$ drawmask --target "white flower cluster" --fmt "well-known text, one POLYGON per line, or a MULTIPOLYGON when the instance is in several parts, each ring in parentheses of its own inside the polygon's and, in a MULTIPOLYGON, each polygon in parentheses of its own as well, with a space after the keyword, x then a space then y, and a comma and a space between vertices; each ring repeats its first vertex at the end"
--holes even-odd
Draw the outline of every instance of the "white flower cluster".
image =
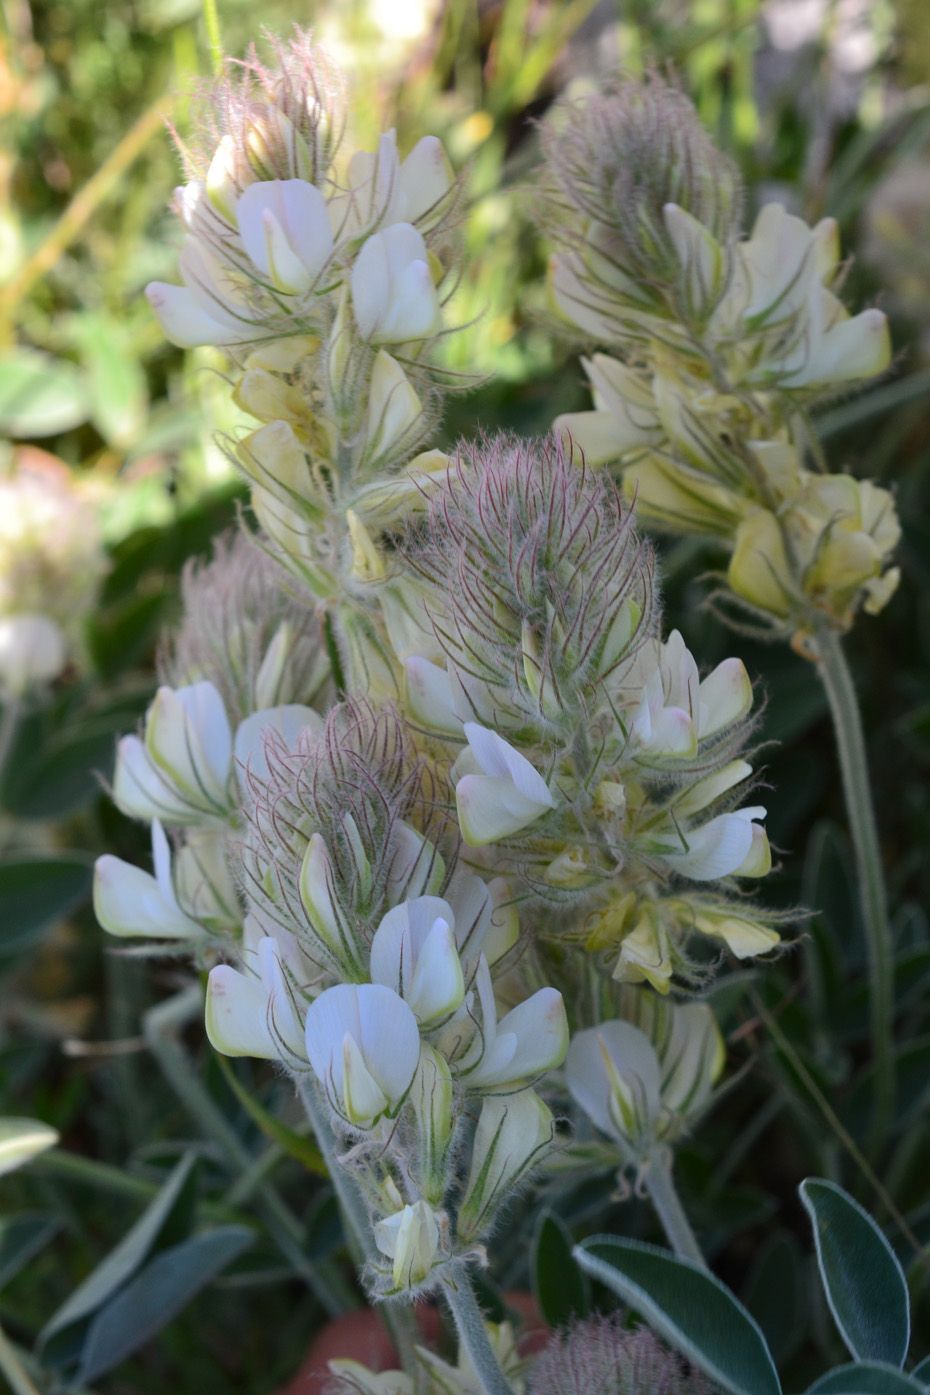
POLYGON ((435 419, 430 345, 442 331, 442 304, 455 257, 451 228, 456 192, 449 163, 438 138, 426 136, 401 160, 393 130, 382 136, 375 152, 359 151, 338 164, 338 114, 324 111, 312 56, 304 56, 307 68, 295 86, 306 88, 297 112, 282 110, 282 93, 271 81, 261 103, 245 103, 234 132, 225 135, 199 176, 176 191, 175 207, 186 233, 179 260, 182 286, 153 282, 146 291, 168 337, 179 346, 221 345, 241 368, 233 396, 239 406, 265 424, 235 445, 236 459, 252 487, 252 506, 279 554, 323 598, 340 592, 339 577, 352 567, 346 516, 373 470, 385 471, 407 463, 435 419))
MULTIPOLYGON (((751 729, 752 685, 740 659, 729 658, 703 679, 679 632, 660 642, 652 600, 652 558, 630 531, 630 516, 608 484, 566 459, 558 443, 528 449, 503 440, 460 460, 454 476, 433 496, 428 523, 414 532, 408 556, 422 579, 414 585, 432 624, 404 630, 407 709, 414 721, 459 749, 451 769, 458 823, 468 848, 486 849, 481 866, 530 877, 537 895, 583 908, 599 922, 596 948, 619 947, 616 974, 668 991, 684 932, 672 885, 764 876, 772 866, 761 807, 742 803, 753 769, 740 753, 751 729), (605 917, 614 921, 614 937, 603 935, 605 917), (644 907, 662 905, 659 920, 644 907)), ((692 920, 692 928, 722 939, 739 955, 766 952, 779 936, 760 925, 757 935, 732 933, 739 918, 720 916, 719 906, 692 920)))
POLYGON ((358 152, 349 160, 345 187, 328 180, 322 189, 302 178, 255 180, 242 189, 229 170, 229 148, 220 147, 204 179, 194 181, 176 190, 176 209, 187 234, 179 258, 182 286, 152 282, 146 293, 169 338, 179 346, 233 345, 329 330, 345 296, 361 340, 376 344, 406 344, 433 336, 440 326, 440 306, 424 235, 436 222, 453 180, 439 140, 428 136, 401 162, 393 130, 381 138, 377 152, 358 152))
POLYGON ((222 1053, 277 1059, 298 1077, 313 1074, 337 1131, 353 1141, 352 1167, 369 1201, 375 1243, 391 1265, 374 1267, 376 1291, 386 1294, 433 1283, 485 1233, 508 1190, 549 1150, 553 1118, 531 1084, 564 1059, 569 1032, 561 994, 545 986, 501 1016, 496 1005, 492 971, 514 942, 513 918, 494 907, 493 888, 461 867, 448 876, 439 847, 409 822, 420 806, 418 774, 396 748, 379 767, 371 755, 389 748, 402 731, 396 717, 345 704, 333 710, 322 733, 307 726, 295 741, 266 733, 262 776, 250 770, 241 878, 248 907, 240 967, 216 966, 209 976, 206 1020, 210 1041, 222 1053), (460 1178, 458 1159, 472 1101, 481 1111, 466 1177, 460 1178), (456 1196, 454 1230, 449 1220, 449 1192, 456 1196))
MULTIPOLYGON (((678 631, 661 639, 653 555, 610 477, 579 466, 557 439, 533 443, 494 438, 448 459, 425 445, 446 277, 455 272, 452 176, 438 141, 426 136, 402 161, 392 132, 339 166, 339 88, 300 37, 279 53, 279 75, 247 64, 244 92, 224 92, 215 140, 176 201, 186 232, 179 286, 150 286, 151 304, 178 345, 223 344, 236 364, 235 400, 262 424, 236 445, 267 556, 235 544, 185 581, 186 623, 167 655, 142 734, 121 741, 113 797, 126 814, 152 823, 154 876, 108 855, 96 868, 97 917, 112 933, 192 945, 209 969, 205 1026, 218 1052, 272 1061, 297 1081, 320 1137, 364 1206, 370 1292, 382 1298, 463 1282, 508 1197, 556 1150, 546 1075, 566 1064, 567 1099, 605 1135, 610 1166, 644 1166, 700 1115, 723 1063, 710 1006, 672 1004, 670 988, 704 972, 686 953, 692 931, 745 958, 778 945, 769 917, 736 901, 737 878, 763 878, 772 863, 761 808, 749 801, 753 689, 743 663, 729 657, 704 677, 678 631), (576 974, 600 976, 598 992, 570 995, 574 1041, 560 988, 576 974), (620 1019, 599 1021, 598 1006, 621 1001, 620 1019)), ((725 181, 702 192, 707 237, 684 212, 671 213, 626 272, 606 233, 557 263, 554 292, 589 327, 607 324, 592 287, 639 328, 662 322, 661 276, 681 260, 687 313, 747 318, 732 296, 760 301, 754 258, 725 239, 735 194, 725 181)), ((605 398, 624 404, 628 437, 652 450, 691 409, 639 371, 605 358, 596 363, 605 398)), ((771 314, 741 384, 800 382, 810 355, 775 339, 771 314)), ((813 292, 799 297, 789 270, 781 274, 793 334, 813 292)), ((839 312, 825 300, 818 353, 830 362, 839 312)), ((431 1380, 456 1390, 467 1377, 432 1357, 431 1380)), ((862 498, 861 533, 875 536, 874 500, 862 498)), ((592 430, 610 434, 619 412, 598 410, 592 430)), ((345 1369, 348 1388, 371 1389, 366 1372, 345 1369)), ((655 212, 655 189, 629 208, 655 212)))
POLYGON ((805 467, 797 452, 797 421, 818 397, 884 372, 891 360, 886 315, 874 308, 850 316, 835 292, 841 273, 837 224, 826 217, 813 228, 774 202, 761 208, 749 237, 740 241, 738 183, 727 198, 708 201, 708 188, 727 166, 718 152, 702 147, 696 115, 679 94, 655 80, 644 90, 634 84, 568 109, 547 135, 552 229, 561 248, 551 260, 550 289, 555 311, 603 350, 581 360, 594 396, 594 410, 562 415, 555 424, 590 466, 615 465, 642 518, 665 531, 710 534, 731 549, 727 581, 740 611, 765 626, 804 638, 823 625, 843 630, 859 607, 876 614, 897 586, 898 572, 888 564, 899 535, 892 496, 875 485, 805 467), (671 144, 667 163, 635 171, 621 199, 610 164, 603 156, 594 174, 580 169, 576 153, 598 134, 650 142, 657 124, 671 144), (663 250, 638 282, 631 276, 631 255, 653 238, 663 250))

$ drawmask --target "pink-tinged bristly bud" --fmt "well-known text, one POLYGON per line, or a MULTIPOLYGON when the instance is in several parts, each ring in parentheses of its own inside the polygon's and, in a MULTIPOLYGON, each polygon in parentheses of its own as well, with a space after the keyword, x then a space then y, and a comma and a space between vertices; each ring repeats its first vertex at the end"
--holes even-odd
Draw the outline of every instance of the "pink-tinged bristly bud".
POLYGON ((172 687, 207 680, 222 696, 224 708, 234 726, 252 713, 284 704, 313 702, 329 675, 319 624, 310 596, 301 593, 297 582, 284 573, 257 538, 241 532, 219 537, 210 562, 190 561, 182 575, 182 616, 180 626, 163 646, 159 659, 160 681, 172 687))
POLYGON ((525 443, 501 435, 461 449, 455 472, 449 471, 445 489, 433 492, 427 522, 404 543, 408 561, 434 586, 440 612, 430 616, 439 646, 445 652, 459 719, 491 726, 527 727, 545 738, 572 730, 582 715, 592 716, 603 703, 605 682, 630 660, 654 624, 653 552, 634 532, 632 517, 611 481, 574 462, 559 439, 525 443))
POLYGON ((560 247, 560 281, 553 288, 561 310, 590 331, 561 299, 580 297, 580 309, 608 315, 621 307, 652 314, 687 313, 688 318, 706 318, 728 281, 727 270, 740 227, 741 185, 735 165, 713 145, 685 94, 653 74, 645 83, 625 82, 581 101, 561 103, 543 128, 547 189, 546 224, 560 247))
POLYGON ((290 743, 273 734, 265 742, 265 771, 246 781, 245 832, 238 854, 240 875, 246 898, 262 922, 290 931, 315 963, 349 981, 367 980, 369 946, 386 912, 409 897, 438 894, 446 880, 445 865, 432 839, 441 833, 424 796, 424 774, 394 709, 375 709, 362 700, 344 702, 332 710, 322 731, 305 729, 290 743))
POLYGON ((576 1395, 580 1392, 596 1392, 600 1395, 707 1395, 709 1387, 701 1373, 687 1366, 679 1355, 665 1347, 644 1327, 630 1331, 622 1312, 607 1316, 598 1315, 558 1332, 535 1360, 529 1382, 529 1395, 576 1395))

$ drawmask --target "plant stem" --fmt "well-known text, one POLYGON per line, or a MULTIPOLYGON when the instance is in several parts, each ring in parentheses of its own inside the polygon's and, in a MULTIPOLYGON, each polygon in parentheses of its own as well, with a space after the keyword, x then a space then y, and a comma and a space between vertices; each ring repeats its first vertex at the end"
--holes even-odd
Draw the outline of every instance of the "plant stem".
POLYGON ((662 1149, 651 1159, 649 1167, 643 1172, 643 1182, 672 1250, 680 1258, 687 1260, 705 1270, 707 1265, 676 1190, 672 1176, 673 1155, 670 1149, 662 1149))
POLYGON ((6 1378, 14 1395, 40 1395, 38 1388, 32 1380, 1 1326, 0 1328, 0 1371, 6 1378))
MULTIPOLYGON (((330 1177, 343 1219, 349 1252, 357 1269, 362 1270, 367 1262, 376 1256, 372 1227, 361 1191, 337 1160, 339 1146, 331 1125, 327 1109, 314 1080, 306 1079, 298 1089, 321 1153, 329 1168, 330 1177)), ((378 1309, 378 1314, 389 1334, 405 1371, 415 1377, 417 1367, 414 1349, 418 1336, 412 1309, 383 1303, 378 1309)))
POLYGON ((513 1395, 513 1389, 500 1368, 489 1341, 483 1315, 475 1296, 467 1270, 458 1266, 454 1279, 450 1279, 443 1287, 443 1293, 453 1317, 460 1343, 467 1354, 484 1395, 513 1395))
POLYGON ((0 788, 3 783, 7 762, 15 744, 15 739, 22 711, 19 702, 13 698, 9 698, 4 704, 0 716, 0 788))
POLYGON ((849 826, 856 858, 861 910, 868 945, 871 1037, 875 1075, 870 1140, 873 1153, 881 1145, 894 1114, 895 1068, 893 1049, 894 991, 894 954, 880 850, 871 793, 866 750, 856 692, 838 634, 825 627, 816 635, 820 658, 817 666, 831 709, 849 826))
POLYGON ((202 7, 214 77, 222 76, 224 59, 219 19, 216 0, 202 0, 202 7))
POLYGON ((313 1081, 307 1080, 300 1085, 300 1095, 321 1152, 328 1165, 330 1177, 346 1227, 346 1238, 352 1261, 360 1269, 374 1254, 372 1230, 361 1193, 337 1162, 338 1146, 325 1106, 313 1081))

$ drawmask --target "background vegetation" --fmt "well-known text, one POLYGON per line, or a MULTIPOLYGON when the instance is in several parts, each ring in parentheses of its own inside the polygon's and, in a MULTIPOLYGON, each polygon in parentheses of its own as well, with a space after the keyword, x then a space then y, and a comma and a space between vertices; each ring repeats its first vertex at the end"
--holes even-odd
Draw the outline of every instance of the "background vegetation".
MULTIPOLYGON (((116 735, 133 727, 152 694, 154 646, 176 609, 180 568, 234 518, 245 494, 214 439, 235 426, 216 351, 179 352, 166 343, 141 293, 149 279, 173 280, 179 228, 166 210, 179 169, 162 118, 192 133, 191 84, 210 76, 210 40, 198 0, 4 0, 0 76, 0 433, 10 462, 49 452, 95 489, 111 564, 99 608, 87 626, 88 667, 59 683, 47 705, 20 718, 0 778, 0 1114, 40 1117, 61 1132, 61 1146, 2 1183, 0 1322, 28 1350, 80 1281, 96 1268, 99 1281, 84 1310, 46 1334, 43 1359, 65 1384, 73 1381, 95 1318, 139 1274, 158 1337, 129 1352, 117 1317, 97 1327, 99 1392, 198 1392, 228 1376, 243 1395, 266 1395, 291 1376, 325 1317, 300 1270, 320 1260, 349 1275, 331 1200, 324 1185, 306 1176, 307 1142, 269 1122, 292 1117, 285 1084, 253 1062, 221 1063, 205 1050, 200 1023, 153 1016, 183 981, 172 962, 115 951, 97 927, 89 902, 92 857, 106 850, 143 863, 144 837, 105 797, 116 735), (212 1283, 211 1255, 192 1241, 205 1220, 251 1241, 212 1283), (192 1302, 158 1281, 157 1255, 187 1242, 192 1302), (158 1195, 160 1209, 125 1248, 123 1269, 97 1269, 158 1195)), ((765 893, 782 905, 816 907, 799 943, 774 966, 721 974, 715 996, 733 1063, 747 1068, 678 1160, 683 1197, 712 1263, 758 1318, 790 1385, 801 1385, 839 1354, 813 1274, 809 1226, 795 1188, 811 1172, 843 1184, 888 1228, 911 1279, 915 1333, 930 1333, 930 1246, 930 925, 930 671, 930 86, 930 40, 919 0, 803 4, 790 0, 511 0, 291 5, 272 0, 260 12, 272 31, 310 24, 352 76, 360 144, 394 123, 402 150, 427 131, 439 135, 467 180, 469 265, 455 308, 465 328, 446 345, 450 367, 480 374, 481 385, 454 399, 443 428, 445 443, 477 428, 543 431, 557 412, 586 406, 578 365, 545 323, 545 253, 533 224, 534 121, 562 89, 583 90, 599 77, 672 65, 711 131, 743 168, 749 211, 774 194, 808 219, 833 214, 852 259, 845 288, 849 304, 879 303, 890 314, 897 362, 886 380, 823 411, 815 425, 832 465, 894 487, 904 528, 901 589, 879 620, 862 619, 849 645, 864 712, 898 947, 898 1101, 888 1137, 869 1141, 865 948, 858 920, 837 772, 821 688, 805 659, 733 638, 702 605, 698 575, 718 560, 687 542, 663 548, 665 613, 708 667, 736 648, 765 692, 769 831, 782 860, 765 893)), ((652 1236, 648 1207, 612 1199, 609 1178, 552 1198, 576 1238, 595 1228, 652 1236)), ((218 8, 224 49, 240 54, 255 36, 255 5, 227 0, 218 8)), ((502 1289, 536 1283, 517 1209, 511 1271, 492 1276, 502 1289)))

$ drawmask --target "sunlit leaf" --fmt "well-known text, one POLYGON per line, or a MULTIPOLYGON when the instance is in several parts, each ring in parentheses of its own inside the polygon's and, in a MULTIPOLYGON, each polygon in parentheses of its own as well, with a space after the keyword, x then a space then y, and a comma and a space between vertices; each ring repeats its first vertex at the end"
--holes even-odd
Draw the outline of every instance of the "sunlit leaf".
POLYGON ((19 439, 45 437, 69 430, 87 420, 90 408, 88 385, 83 373, 71 363, 31 349, 19 348, 0 356, 0 434, 19 439))

